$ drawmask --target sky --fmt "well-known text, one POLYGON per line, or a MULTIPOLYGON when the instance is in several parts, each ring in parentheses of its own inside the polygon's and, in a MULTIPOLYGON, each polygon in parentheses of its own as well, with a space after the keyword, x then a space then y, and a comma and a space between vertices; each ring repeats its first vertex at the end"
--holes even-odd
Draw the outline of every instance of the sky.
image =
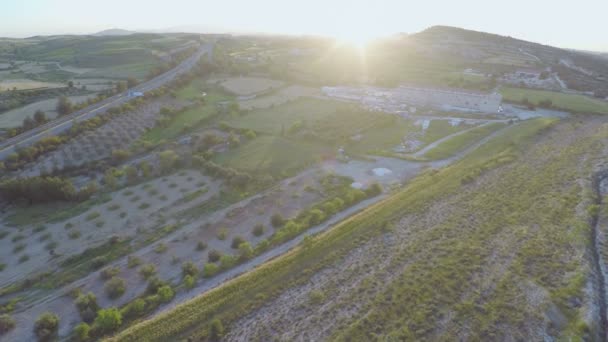
POLYGON ((76 34, 92 33, 109 28, 120 28, 132 30, 157 30, 180 29, 217 32, 243 32, 326 35, 341 38, 365 40, 398 32, 413 33, 435 25, 447 25, 504 35, 560 47, 601 51, 608 51, 608 0, 422 0, 224 0, 171 0, 167 1, 149 0, 108 0, 98 1, 76 0, 0 0, 0 37, 20 37, 69 33, 76 34))

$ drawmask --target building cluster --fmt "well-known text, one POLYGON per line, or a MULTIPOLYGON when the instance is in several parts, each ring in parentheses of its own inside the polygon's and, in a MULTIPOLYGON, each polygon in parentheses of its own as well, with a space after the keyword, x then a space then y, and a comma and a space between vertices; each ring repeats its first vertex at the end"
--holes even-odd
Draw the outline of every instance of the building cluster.
POLYGON ((395 88, 357 87, 323 87, 322 91, 327 96, 340 99, 359 102, 368 109, 392 112, 401 112, 406 111, 412 113, 416 111, 416 107, 422 107, 445 111, 479 112, 486 113, 496 113, 500 111, 502 96, 497 93, 485 93, 447 89, 400 86, 395 88))

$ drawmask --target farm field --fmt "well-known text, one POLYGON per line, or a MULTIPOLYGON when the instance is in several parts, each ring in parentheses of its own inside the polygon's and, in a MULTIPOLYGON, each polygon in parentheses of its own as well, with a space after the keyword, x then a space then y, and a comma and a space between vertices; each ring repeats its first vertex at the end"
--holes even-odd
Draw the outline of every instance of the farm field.
POLYGON ((219 163, 236 169, 259 174, 263 174, 267 173, 276 176, 288 175, 304 167, 320 161, 325 157, 329 158, 335 155, 336 150, 330 146, 325 146, 319 143, 303 141, 294 141, 278 136, 270 136, 264 135, 244 143, 240 146, 227 152, 217 155, 215 161, 219 163))
MULTIPOLYGON (((143 135, 141 140, 153 143, 177 137, 182 133, 184 129, 191 128, 203 120, 210 118, 218 113, 218 103, 224 101, 230 101, 232 97, 216 91, 208 91, 204 104, 179 112, 167 127, 154 127, 143 135)), ((191 98, 195 92, 199 94, 202 92, 191 90, 197 88, 189 88, 181 91, 178 95, 177 99, 191 98)))
POLYGON ((8 79, 0 80, 0 92, 14 89, 21 90, 29 89, 46 88, 56 88, 65 87, 66 85, 61 83, 45 82, 36 81, 25 79, 8 79))
POLYGON ((521 103, 525 97, 533 104, 538 105, 541 101, 550 100, 554 107, 561 109, 578 113, 585 113, 608 114, 608 102, 582 95, 561 93, 555 92, 520 88, 506 87, 501 87, 500 93, 503 95, 505 101, 509 101, 521 103))
POLYGON ((232 77, 234 78, 216 79, 208 80, 208 83, 219 85, 226 91, 235 95, 244 96, 252 95, 269 91, 281 88, 285 84, 281 81, 257 77, 232 77))
MULTIPOLYGON (((57 115, 56 109, 57 99, 48 99, 26 105, 22 107, 10 110, 0 114, 0 128, 10 128, 20 126, 26 117, 33 117, 34 113, 38 110, 44 111, 49 119, 55 118, 57 115)), ((67 98, 73 103, 82 103, 90 98, 94 98, 97 94, 94 94, 78 96, 71 96, 67 98)))
POLYGON ((111 341, 165 340, 169 338, 196 339, 209 336, 212 321, 222 321, 226 340, 264 340, 272 336, 288 340, 303 336, 315 340, 370 340, 394 337, 407 340, 439 339, 457 335, 464 320, 475 328, 466 333, 475 338, 512 339, 534 336, 537 327, 552 316, 536 316, 534 307, 526 306, 529 296, 544 292, 537 303, 554 306, 562 315, 573 317, 573 321, 553 331, 554 336, 576 337, 585 335, 588 328, 582 320, 591 300, 586 294, 581 276, 587 268, 582 256, 588 239, 586 222, 588 214, 575 211, 574 206, 588 199, 575 179, 592 167, 591 161, 578 163, 602 149, 597 138, 607 136, 606 126, 593 122, 581 125, 571 121, 559 123, 551 119, 536 119, 508 128, 505 133, 473 152, 458 163, 434 173, 422 174, 394 195, 348 219, 299 248, 223 285, 155 317, 128 329, 114 337, 111 341), (448 322, 445 330, 437 331, 433 327, 443 320, 440 308, 468 313, 448 322), (558 247, 562 252, 562 263, 554 264, 553 253, 558 247), (566 303, 574 296, 582 303, 574 307, 566 303), (552 200, 538 201, 534 194, 543 193, 552 200), (575 226, 563 231, 561 224, 565 219, 575 226), (471 300, 485 309, 478 311, 470 309, 471 300), (500 197, 492 199, 486 195, 489 188, 500 197), (558 152, 548 152, 547 146, 561 146, 558 152), (381 327, 380 333, 374 333, 370 326, 381 327), (314 329, 323 320, 323 329, 314 329), (390 298, 409 298, 395 302, 390 298), (548 240, 548 235, 560 237, 548 240))
POLYGON ((454 154, 465 149, 481 139, 486 137, 499 130, 507 126, 503 123, 492 123, 490 124, 485 124, 471 129, 447 139, 447 140, 441 142, 422 155, 423 158, 432 160, 448 158, 454 154))

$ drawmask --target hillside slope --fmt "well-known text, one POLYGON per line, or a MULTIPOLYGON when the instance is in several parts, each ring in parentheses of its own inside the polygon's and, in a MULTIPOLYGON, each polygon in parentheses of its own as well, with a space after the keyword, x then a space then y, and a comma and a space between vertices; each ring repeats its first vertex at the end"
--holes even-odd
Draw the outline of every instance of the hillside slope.
POLYGON ((132 327, 111 340, 116 341, 158 341, 187 337, 204 340, 217 337, 217 329, 209 329, 212 320, 221 320, 226 330, 223 340, 332 340, 355 341, 395 340, 488 340, 597 339, 601 333, 596 274, 590 252, 593 193, 590 179, 599 162, 605 162, 608 126, 597 119, 581 123, 574 120, 562 122, 550 128, 554 121, 541 119, 514 126, 509 132, 481 147, 462 161, 443 170, 422 175, 390 198, 347 220, 293 252, 150 320, 132 327))

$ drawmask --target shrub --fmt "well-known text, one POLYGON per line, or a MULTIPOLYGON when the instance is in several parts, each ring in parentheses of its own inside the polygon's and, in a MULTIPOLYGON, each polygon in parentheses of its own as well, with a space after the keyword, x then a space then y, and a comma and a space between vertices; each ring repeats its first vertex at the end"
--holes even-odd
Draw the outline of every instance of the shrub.
POLYGON ((157 294, 158 290, 163 286, 167 284, 166 283, 157 277, 155 276, 151 278, 150 278, 146 289, 146 293, 149 294, 157 294))
POLYGON ((271 219, 271 223, 274 228, 278 228, 284 225, 285 221, 285 219, 280 214, 276 213, 272 215, 271 219))
POLYGON ((193 276, 187 275, 186 275, 183 280, 184 285, 187 289, 191 289, 194 287, 195 283, 195 279, 193 276))
POLYGON ((26 237, 20 234, 18 234, 16 235, 12 238, 12 242, 16 242, 24 239, 26 237))
POLYGON ((261 224, 257 224, 254 228, 252 234, 253 232, 253 235, 258 237, 262 235, 263 235, 264 231, 265 230, 263 225, 261 224))
POLYGON ((230 268, 234 266, 236 262, 236 258, 233 256, 228 254, 224 254, 220 259, 220 266, 222 269, 226 269, 230 268))
POLYGON ((21 263, 28 261, 30 257, 28 256, 30 255, 25 254, 23 255, 19 258, 18 262, 21 263))
POLYGON ((314 290, 309 293, 309 299, 312 304, 318 304, 322 303, 325 299, 325 295, 322 291, 318 290, 314 290))
POLYGON ((97 317, 94 322, 93 326, 95 330, 101 332, 102 334, 114 332, 119 328, 122 323, 122 314, 118 309, 114 308, 105 309, 99 310, 97 317))
POLYGON ((128 256, 128 259, 127 264, 128 268, 133 268, 138 266, 142 263, 141 259, 135 256, 128 256))
POLYGON ((98 212, 93 212, 89 213, 85 218, 88 222, 89 221, 93 220, 99 217, 100 215, 100 213, 98 212))
POLYGON ((206 277, 210 277, 214 275, 219 271, 219 267, 213 263, 206 263, 203 269, 203 276, 206 277))
POLYGON ((209 262, 216 262, 221 258, 222 254, 222 253, 216 250, 211 250, 208 254, 208 258, 209 262))
POLYGON ((48 242, 45 246, 45 249, 49 251, 54 250, 58 245, 58 243, 54 241, 52 241, 48 242))
POLYGON ((64 227, 65 229, 69 229, 73 227, 73 224, 70 222, 69 222, 65 224, 64 227))
POLYGON ((15 322, 13 318, 7 314, 1 314, 0 317, 0 335, 1 335, 11 330, 15 327, 15 322))
POLYGON ((143 209, 142 210, 146 209, 150 207, 150 204, 146 203, 142 203, 139 205, 139 209, 143 209))
POLYGON ((251 258, 253 256, 254 252, 252 247, 250 243, 248 242, 244 242, 240 244, 238 248, 239 252, 239 256, 241 260, 247 260, 251 258))
POLYGON ((189 261, 188 261, 182 264, 182 272, 184 276, 191 276, 193 277, 197 275, 199 271, 195 264, 193 262, 189 261))
POLYGON ((212 341, 220 340, 223 337, 224 333, 224 328, 222 323, 219 319, 215 318, 210 322, 209 329, 209 336, 212 341))
POLYGON ((68 237, 71 239, 78 239, 81 235, 80 231, 76 230, 72 231, 71 230, 68 234, 68 237))
POLYGON ((145 311, 146 302, 142 298, 138 298, 124 307, 122 310, 123 317, 130 319, 132 319, 141 316, 145 311))
POLYGON ((26 246, 26 244, 24 243, 20 243, 16 245, 13 249, 13 253, 18 253, 24 250, 26 246))
POLYGON ((125 212, 121 212, 119 215, 120 218, 125 218, 127 215, 127 213, 125 212))
POLYGON ((47 233, 45 234, 41 236, 40 235, 39 241, 42 242, 49 239, 49 237, 50 239, 52 235, 51 233, 47 233))
POLYGON ((105 221, 102 220, 95 223, 96 227, 100 228, 104 226, 105 222, 105 221))
POLYGON ((34 327, 34 331, 36 335, 40 341, 49 341, 53 339, 56 335, 59 323, 59 317, 55 314, 48 312, 44 312, 36 321, 34 327))
POLYGON ((9 233, 6 231, 1 231, 0 234, 0 240, 4 239, 9 233))
POLYGON ((91 292, 87 294, 79 294, 75 301, 75 304, 79 312, 80 316, 84 322, 91 323, 95 318, 99 307, 96 300, 96 296, 91 292))
POLYGON ((106 208, 110 211, 114 211, 120 209, 120 205, 118 204, 113 204, 107 207, 109 208, 106 208))
POLYGON ((164 285, 159 288, 157 292, 161 302, 168 302, 173 299, 173 298, 175 294, 172 288, 168 285, 164 285))
POLYGON ((36 226, 33 230, 33 233, 37 233, 43 231, 47 228, 45 225, 40 225, 36 226))
POLYGON ((119 268, 115 267, 107 267, 100 272, 100 276, 102 279, 107 280, 115 276, 120 272, 119 268))
POLYGON ((154 251, 159 254, 161 254, 167 251, 168 248, 166 244, 162 243, 158 243, 154 248, 154 251))
POLYGON ((83 322, 79 324, 73 329, 73 335, 75 340, 79 342, 83 342, 88 340, 89 339, 90 327, 87 323, 83 322))
POLYGON ((139 272, 145 280, 156 274, 156 266, 153 264, 149 263, 150 264, 143 265, 139 270, 139 272))
POLYGON ((6 268, 6 264, 4 263, 0 263, 0 272, 4 270, 6 268))
POLYGON ((231 248, 236 249, 238 249, 239 245, 244 242, 246 242, 246 241, 243 237, 239 236, 235 236, 232 241, 231 246, 231 248))
POLYGON ((105 286, 105 290, 107 294, 111 299, 115 299, 121 297, 124 293, 126 289, 126 285, 124 280, 118 277, 113 277, 107 282, 105 286))
POLYGON ((207 244, 205 242, 201 241, 200 240, 197 244, 196 249, 198 251, 202 251, 206 249, 207 248, 207 244))
POLYGON ((217 235, 217 238, 220 240, 225 240, 227 237, 228 233, 228 229, 224 227, 220 229, 217 235))

